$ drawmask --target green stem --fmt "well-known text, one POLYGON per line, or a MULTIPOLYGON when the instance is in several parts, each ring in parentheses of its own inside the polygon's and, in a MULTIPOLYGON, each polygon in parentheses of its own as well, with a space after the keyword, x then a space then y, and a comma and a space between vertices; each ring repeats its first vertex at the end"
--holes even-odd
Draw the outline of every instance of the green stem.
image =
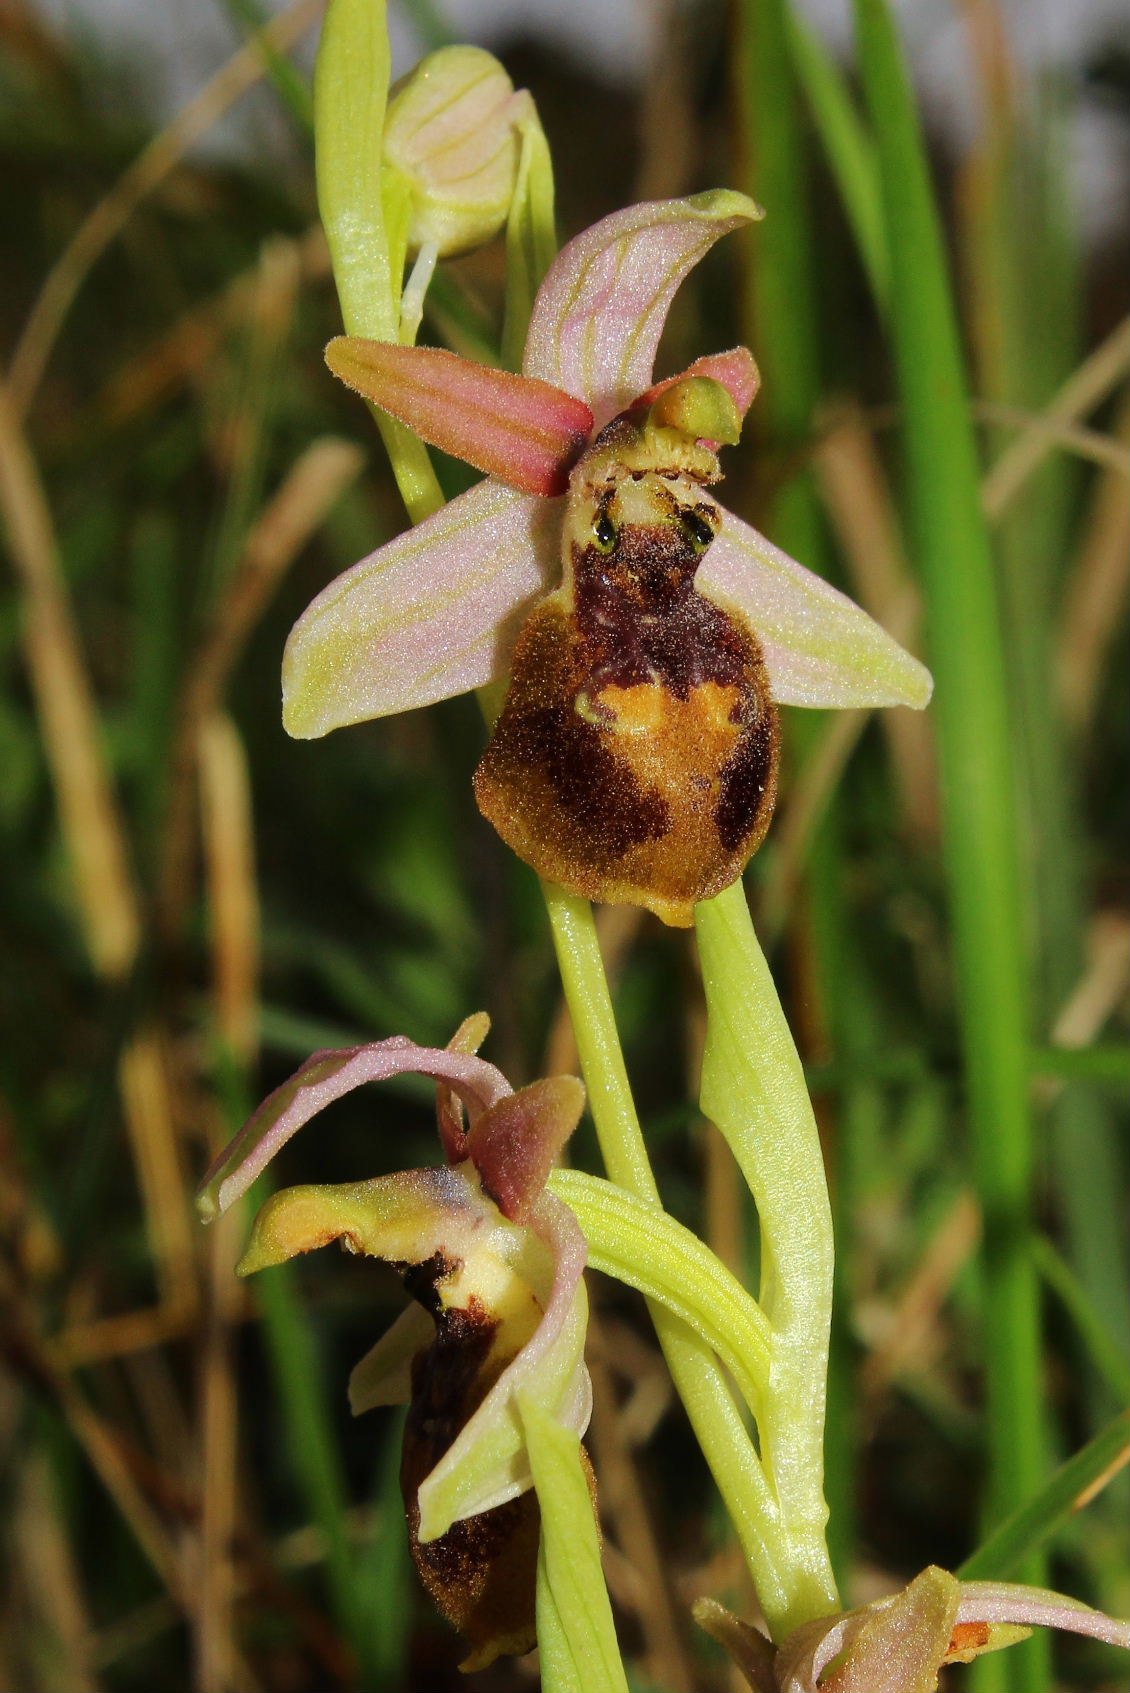
MULTIPOLYGON (((346 333, 386 341, 398 341, 404 246, 397 216, 390 241, 381 159, 390 64, 385 7, 379 0, 333 0, 327 13, 318 52, 314 86, 317 191, 346 333)), ((374 415, 390 457, 393 472, 413 525, 440 508, 445 501, 424 443, 400 422, 374 409, 374 415)))
MULTIPOLYGON (((985 1220, 983 1260, 989 1475, 987 1521, 991 1527, 1025 1503, 1045 1478, 1045 1457, 1038 1296, 1030 1249, 1032 1151, 1027 1061, 1029 968, 1023 922, 1015 775, 991 545, 981 505, 977 451, 970 421, 967 385, 943 238, 910 78, 887 0, 855 0, 860 65, 877 146, 891 268, 891 320, 900 387, 916 544, 926 592, 945 803, 945 842, 955 927, 956 961, 971 1127, 985 1220)), ((1034 1643, 985 1670, 983 1683, 1037 1693, 1049 1684, 1045 1649, 1034 1643)), ((1036 1555, 1021 1570, 1022 1579, 1043 1584, 1042 1560, 1036 1555)))
MULTIPOLYGON (((712 1350, 678 1318, 657 1303, 650 1310, 672 1377, 732 1520, 772 1634, 779 1639, 810 1618, 838 1608, 826 1552, 815 1551, 803 1531, 799 1542, 767 1479, 734 1394, 712 1350)), ((554 885, 543 884, 560 970, 601 1149, 610 1178, 642 1198, 657 1202, 659 1196, 628 1080, 590 904, 554 885)))

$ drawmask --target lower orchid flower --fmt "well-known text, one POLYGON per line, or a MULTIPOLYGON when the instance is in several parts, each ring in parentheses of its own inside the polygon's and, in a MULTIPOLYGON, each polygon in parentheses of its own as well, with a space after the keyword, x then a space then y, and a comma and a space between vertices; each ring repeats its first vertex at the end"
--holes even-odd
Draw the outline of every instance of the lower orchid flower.
POLYGON ((408 1403, 401 1477, 416 1568, 440 1610, 462 1630, 472 1650, 463 1668, 482 1668, 502 1652, 522 1652, 532 1647, 539 1520, 518 1402, 533 1403, 579 1435, 588 1427, 592 1388, 582 1359, 588 1309, 582 1277, 586 1242, 569 1208, 543 1189, 554 1159, 580 1117, 585 1091, 575 1077, 550 1077, 514 1093, 498 1069, 475 1055, 490 1022, 484 1014, 467 1020, 447 1049, 425 1048, 399 1037, 351 1049, 317 1053, 266 1099, 204 1179, 197 1205, 205 1220, 227 1211, 295 1132, 331 1102, 367 1082, 410 1071, 434 1077, 445 1165, 346 1184, 285 1188, 263 1204, 238 1269, 243 1276, 336 1240, 346 1249, 394 1264, 415 1301, 356 1367, 348 1390, 355 1415, 378 1405, 408 1403))
POLYGON ((734 882, 766 830, 776 791, 777 705, 856 707, 927 704, 932 686, 928 672, 857 606, 714 501, 719 445, 736 441, 759 378, 746 348, 701 358, 679 377, 653 385, 653 358, 677 286, 720 236, 762 215, 744 195, 722 191, 630 208, 606 218, 568 244, 553 263, 534 302, 521 376, 483 367, 445 351, 341 336, 326 352, 333 371, 428 441, 488 472, 487 479, 326 587, 295 626, 284 659, 284 725, 301 739, 511 678, 508 697, 475 780, 479 806, 511 846, 544 876, 591 898, 644 904, 669 923, 689 925, 695 904, 734 882))
POLYGON ((754 1693, 935 1693, 940 1669, 950 1663, 963 1663, 1026 1638, 1034 1625, 1060 1628, 1125 1648, 1130 1646, 1130 1626, 1061 1594, 1007 1582, 964 1581, 932 1565, 899 1593, 851 1611, 814 1620, 795 1631, 780 1647, 713 1601, 702 1601, 694 1608, 698 1622, 729 1651, 754 1693))

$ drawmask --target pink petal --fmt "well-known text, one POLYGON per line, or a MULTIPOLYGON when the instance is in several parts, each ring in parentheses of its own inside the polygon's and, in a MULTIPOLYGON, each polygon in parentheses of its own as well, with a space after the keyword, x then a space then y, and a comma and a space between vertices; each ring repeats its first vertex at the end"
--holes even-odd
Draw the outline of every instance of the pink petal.
POLYGON ((543 1079, 500 1100, 479 1118, 467 1137, 466 1153, 473 1161, 486 1190, 509 1220, 526 1223, 561 1149, 576 1126, 585 1104, 585 1089, 575 1077, 563 1076, 543 1079))
POLYGON ((752 354, 745 347, 737 347, 727 352, 703 356, 695 361, 684 371, 654 385, 642 395, 637 403, 639 407, 648 406, 666 389, 688 377, 709 377, 721 383, 729 391, 742 417, 746 415, 760 385, 760 376, 752 354))
POLYGON ((536 298, 528 333, 523 368, 527 376, 541 379, 583 399, 593 409, 598 427, 629 405, 649 386, 658 343, 674 293, 687 274, 719 237, 760 217, 760 211, 747 197, 725 189, 688 198, 641 204, 605 218, 567 244, 552 265, 536 298))
POLYGON ((369 1081, 382 1080, 399 1073, 415 1072, 446 1080, 477 1110, 484 1111, 511 1092, 509 1084, 496 1067, 472 1055, 418 1046, 403 1036, 350 1049, 317 1052, 288 1080, 267 1097, 207 1173, 198 1192, 197 1207, 205 1221, 225 1212, 249 1187, 274 1156, 299 1129, 328 1104, 369 1081))
POLYGON ((979 1621, 1053 1627, 1092 1637, 1130 1650, 1130 1625, 1056 1592, 1005 1582, 969 1581, 961 1584, 961 1597, 957 1620, 961 1622, 979 1621))
POLYGON ((587 1250, 584 1237, 570 1209, 550 1194, 543 1194, 531 1214, 529 1225, 553 1255, 553 1280, 541 1322, 529 1341, 506 1368, 454 1442, 419 1488, 419 1538, 423 1543, 441 1537, 453 1522, 513 1499, 532 1485, 516 1401, 517 1392, 527 1389, 565 1425, 583 1434, 591 1413, 591 1384, 582 1359, 588 1308, 581 1279, 587 1250), (503 1461, 484 1466, 481 1453, 503 1454, 503 1461))
POLYGON ((446 350, 398 345, 342 335, 329 343, 325 355, 329 368, 350 387, 400 419, 426 441, 525 492, 545 496, 564 494, 570 470, 586 443, 593 428, 593 414, 582 401, 552 385, 481 365, 446 350))
POLYGON ((773 696, 779 703, 816 707, 881 707, 899 704, 920 708, 928 704, 933 684, 929 672, 858 606, 823 579, 798 564, 742 520, 723 509, 721 528, 706 552, 695 585, 711 599, 743 616, 761 641, 773 696))
POLYGON ((416 707, 478 688, 505 673, 514 639, 533 603, 553 586, 560 573, 560 502, 537 500, 490 478, 454 500, 416 528, 401 535, 337 578, 314 600, 292 630, 283 659, 284 727, 295 738, 316 738, 337 727, 416 707))

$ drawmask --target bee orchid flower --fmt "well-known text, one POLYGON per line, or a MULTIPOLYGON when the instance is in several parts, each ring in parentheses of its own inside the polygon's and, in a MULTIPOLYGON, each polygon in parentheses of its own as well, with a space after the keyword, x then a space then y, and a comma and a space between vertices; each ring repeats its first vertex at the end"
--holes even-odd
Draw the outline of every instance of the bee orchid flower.
POLYGON ((935 1693, 942 1666, 963 1663, 1026 1638, 1034 1625, 1059 1628, 1125 1648, 1130 1646, 1130 1626, 1058 1593, 1008 1582, 964 1581, 933 1565, 897 1594, 854 1610, 814 1620, 798 1629, 778 1649, 761 1633, 710 1599, 695 1605, 696 1620, 727 1649, 755 1693, 935 1693))
POLYGON ((746 348, 702 357, 677 378, 653 384, 654 356, 675 289, 720 236, 762 215, 745 195, 718 192, 636 206, 606 218, 565 246, 549 270, 533 304, 521 375, 487 368, 443 350, 340 337, 326 351, 334 373, 429 441, 486 472, 487 479, 329 584, 294 627, 284 658, 284 726, 300 739, 512 678, 506 703, 475 781, 479 806, 507 841, 543 875, 591 898, 642 903, 670 923, 690 924, 694 904, 734 882, 765 832, 776 792, 777 704, 847 707, 926 704, 932 687, 927 671, 848 598, 792 560, 712 497, 721 445, 736 441, 759 378, 746 348))
POLYGON ((329 1243, 394 1264, 415 1301, 357 1365, 349 1383, 354 1414, 382 1405, 408 1403, 401 1477, 416 1568, 440 1610, 461 1629, 471 1647, 464 1668, 481 1668, 503 1652, 522 1652, 532 1647, 539 1518, 518 1404, 519 1394, 580 1435, 591 1412, 591 1385, 582 1359, 588 1307, 582 1278, 586 1242, 569 1208, 543 1189, 550 1167, 583 1110, 584 1088, 574 1077, 546 1078, 515 1092, 498 1070, 475 1054, 490 1024, 483 1014, 467 1020, 447 1049, 425 1048, 399 1037, 346 1050, 318 1052, 264 1102, 204 1179, 197 1206, 206 1221, 228 1210, 297 1130, 334 1100, 367 1082, 411 1071, 434 1078, 445 1165, 345 1184, 288 1188, 273 1195, 260 1209, 238 1271, 243 1276, 329 1243))

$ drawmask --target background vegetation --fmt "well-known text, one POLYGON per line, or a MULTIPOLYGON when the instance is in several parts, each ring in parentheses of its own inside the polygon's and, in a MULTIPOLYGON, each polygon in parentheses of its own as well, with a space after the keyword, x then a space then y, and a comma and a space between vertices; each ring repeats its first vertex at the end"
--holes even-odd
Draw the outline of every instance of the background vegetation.
MULTIPOLYGON (((228 0, 235 56, 168 128, 153 127, 144 71, 62 46, 22 0, 0 6, 0 201, 6 280, 0 308, 0 506, 9 557, 0 605, 0 1342, 0 1689, 445 1689, 458 1686, 456 1642, 415 1590, 400 1519, 396 1417, 347 1418, 345 1376, 401 1303, 392 1273, 333 1254, 242 1288, 230 1273, 247 1221, 199 1231, 189 1208, 194 1180, 252 1103, 312 1049, 400 1033, 439 1044, 480 1005, 495 1019, 488 1054, 516 1083, 576 1064, 536 885, 476 815, 469 786, 483 731, 470 699, 298 745, 279 728, 278 670, 286 630, 314 592, 403 521, 368 414, 325 373, 320 348, 340 324, 314 203, 307 80, 288 57, 321 10, 294 0, 261 44, 239 47, 254 0, 228 0), (272 169, 219 162, 194 146, 258 82, 272 90, 281 135, 272 169)), ((984 1574, 1034 1573, 1111 1610, 1126 1612, 1124 1431, 1110 1422, 1127 1400, 1125 1033, 1129 943, 1126 792, 1127 310, 1121 254, 1082 241, 1064 154, 1078 86, 1024 79, 994 0, 959 8, 980 123, 962 155, 934 152, 944 249, 880 6, 863 3, 859 83, 843 77, 780 0, 667 7, 639 90, 612 88, 528 44, 503 55, 516 83, 533 89, 555 155, 563 236, 629 201, 726 184, 752 190, 769 217, 715 253, 676 303, 663 365, 747 339, 765 377, 745 443, 730 455, 727 501, 924 650, 941 683, 930 714, 791 714, 780 816, 746 879, 819 1100, 837 1213, 841 1284, 828 1446, 836 1557, 848 1599, 873 1597, 932 1561, 955 1567, 1070 1454, 1093 1440, 1088 1509, 990 1556, 984 1574)), ((728 1674, 687 1617, 704 1592, 748 1611, 742 1571, 636 1298, 598 1281, 591 1347, 608 1576, 639 1689, 724 1689, 728 1674)), ((667 1203, 735 1267, 750 1270, 756 1234, 726 1154, 693 1107, 702 1031, 692 947, 638 912, 607 908, 600 917, 631 1066, 667 1203)), ((428 1088, 395 1083, 347 1104, 286 1155, 285 1179, 337 1180, 435 1161, 428 1088)), ((424 338, 489 355, 501 299, 501 247, 446 268, 424 338)), ((1098 1647, 1074 1643, 985 1667, 981 1688, 1116 1688, 1124 1667, 1098 1647)), ((483 1674, 488 1693, 535 1685, 525 1661, 483 1674)), ((1094 67, 1124 119, 1125 62, 1094 67)), ((445 38, 435 11, 411 8, 429 43, 445 38)), ((583 1129, 574 1159, 597 1167, 583 1129)))

